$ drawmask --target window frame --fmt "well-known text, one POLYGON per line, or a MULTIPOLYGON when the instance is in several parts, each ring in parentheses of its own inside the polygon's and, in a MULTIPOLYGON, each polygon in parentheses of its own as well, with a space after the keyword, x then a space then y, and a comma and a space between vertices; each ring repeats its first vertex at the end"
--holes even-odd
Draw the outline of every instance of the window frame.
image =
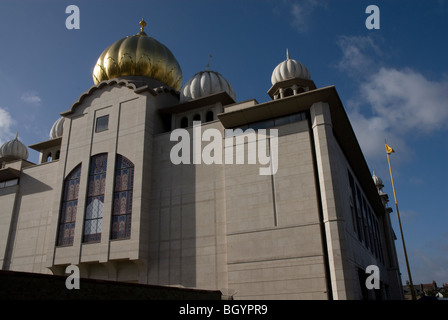
POLYGON ((135 166, 132 161, 122 155, 118 154, 117 153, 114 174, 114 187, 112 209, 111 221, 110 240, 121 240, 130 239, 131 235, 132 217, 133 187, 135 166), (123 180, 125 176, 127 180, 123 180))
POLYGON ((61 199, 61 203, 58 222, 58 229, 56 243, 57 246, 72 246, 74 241, 74 233, 76 225, 76 219, 77 209, 79 197, 79 192, 81 177, 82 164, 78 164, 70 173, 64 180, 63 189, 61 199), (73 205, 72 209, 70 213, 70 219, 68 222, 66 214, 67 203, 71 203, 73 205), (73 197, 69 197, 70 193, 70 187, 72 184, 74 187, 73 193, 74 191, 73 197), (65 232, 68 232, 68 237, 67 235, 65 232))
POLYGON ((83 243, 92 243, 101 241, 102 225, 104 213, 104 201, 107 173, 108 153, 101 153, 91 157, 89 168, 88 182, 84 217, 83 230, 82 234, 83 236, 83 243))
POLYGON ((95 126, 95 133, 106 131, 109 129, 109 114, 105 115, 96 117, 95 126), (107 119, 107 121, 108 122, 104 123, 101 122, 105 120, 103 119, 107 119))

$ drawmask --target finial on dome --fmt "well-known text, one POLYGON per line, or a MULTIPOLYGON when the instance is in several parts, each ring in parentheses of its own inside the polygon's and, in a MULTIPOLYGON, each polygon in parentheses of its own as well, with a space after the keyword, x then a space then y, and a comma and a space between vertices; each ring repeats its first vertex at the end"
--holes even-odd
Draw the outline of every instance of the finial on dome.
POLYGON ((384 187, 382 179, 377 176, 373 170, 372 178, 376 187, 380 189, 382 189, 384 187))
POLYGON ((208 71, 209 71, 210 65, 210 61, 213 56, 210 54, 209 53, 209 57, 205 70, 208 71))
POLYGON ((141 32, 145 31, 144 30, 145 25, 146 27, 146 21, 145 23, 144 18, 142 18, 142 19, 139 23, 139 24, 141 27, 141 32))
POLYGON ((18 132, 16 132, 16 136, 13 140, 5 142, 4 144, 0 146, 0 158, 4 157, 5 158, 27 160, 27 159, 29 155, 27 148, 19 139, 18 141, 18 132))
POLYGON ((277 65, 273 72, 271 77, 271 81, 273 85, 281 81, 297 78, 307 80, 311 80, 310 74, 306 66, 301 63, 300 62, 290 58, 289 49, 286 49, 286 60, 282 61, 281 63, 277 65))
POLYGON ((136 34, 118 40, 104 50, 99 57, 92 72, 92 76, 93 80, 96 85, 103 81, 121 77, 134 76, 140 76, 150 78, 158 81, 177 90, 181 89, 182 81, 182 71, 178 62, 171 51, 164 45, 152 37, 148 36, 145 32, 146 23, 143 17, 139 23, 141 31, 136 34))
POLYGON ((146 33, 144 31, 144 27, 147 25, 145 21, 144 22, 144 18, 141 18, 143 19, 139 22, 140 28, 140 32, 136 35, 142 35, 146 36, 146 33))
POLYGON ((182 88, 180 92, 180 102, 182 103, 190 101, 214 94, 219 93, 224 91, 236 102, 236 96, 234 91, 230 83, 219 73, 215 71, 209 70, 197 72, 192 78, 190 78, 182 88))

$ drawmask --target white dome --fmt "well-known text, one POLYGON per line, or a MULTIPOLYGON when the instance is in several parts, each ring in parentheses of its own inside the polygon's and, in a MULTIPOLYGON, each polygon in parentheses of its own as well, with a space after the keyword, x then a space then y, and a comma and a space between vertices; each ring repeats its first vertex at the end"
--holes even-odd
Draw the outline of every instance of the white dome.
POLYGON ((380 188, 384 187, 383 182, 379 177, 375 175, 375 174, 374 172, 372 178, 376 187, 380 187, 380 188))
POLYGON ((287 59, 279 64, 274 70, 272 74, 271 79, 272 85, 278 82, 295 78, 299 78, 309 80, 311 79, 310 74, 307 68, 301 63, 289 57, 289 53, 287 50, 287 59))
POLYGON ((15 139, 14 139, 3 144, 0 148, 0 157, 5 157, 24 160, 27 160, 29 155, 27 148, 23 143, 18 140, 18 135, 16 135, 15 139))
POLYGON ((50 131, 49 136, 50 139, 55 139, 61 137, 63 134, 63 126, 65 118, 64 117, 60 117, 53 125, 50 131))
POLYGON ((185 84, 181 90, 180 95, 180 101, 185 102, 197 99, 206 96, 224 91, 227 92, 232 99, 236 101, 236 96, 231 85, 222 75, 214 71, 206 70, 197 73, 185 84))

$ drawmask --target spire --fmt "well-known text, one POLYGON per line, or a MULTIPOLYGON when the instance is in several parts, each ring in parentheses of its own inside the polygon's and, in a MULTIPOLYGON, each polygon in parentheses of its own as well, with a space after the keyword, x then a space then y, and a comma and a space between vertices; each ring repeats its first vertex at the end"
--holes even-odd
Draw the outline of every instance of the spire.
POLYGON ((376 186, 379 193, 382 192, 382 188, 384 187, 382 179, 377 176, 373 170, 372 178, 374 182, 375 186, 376 186))
POLYGON ((140 31, 137 35, 143 36, 147 36, 147 35, 144 31, 144 27, 147 25, 145 21, 144 22, 144 18, 142 18, 142 19, 139 23, 140 27, 140 31))
POLYGON ((205 70, 208 71, 209 71, 210 65, 210 61, 213 56, 210 54, 209 53, 209 57, 205 70))
POLYGON ((289 50, 287 47, 286 52, 286 56, 287 60, 290 60, 289 50))

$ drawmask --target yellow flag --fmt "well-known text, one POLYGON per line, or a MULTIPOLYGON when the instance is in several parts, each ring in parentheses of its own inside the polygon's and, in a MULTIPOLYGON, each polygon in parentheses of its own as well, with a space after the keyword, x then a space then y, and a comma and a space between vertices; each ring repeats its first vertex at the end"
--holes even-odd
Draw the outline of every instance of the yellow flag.
POLYGON ((389 146, 386 144, 385 143, 386 150, 388 154, 395 152, 394 149, 393 149, 389 146))

